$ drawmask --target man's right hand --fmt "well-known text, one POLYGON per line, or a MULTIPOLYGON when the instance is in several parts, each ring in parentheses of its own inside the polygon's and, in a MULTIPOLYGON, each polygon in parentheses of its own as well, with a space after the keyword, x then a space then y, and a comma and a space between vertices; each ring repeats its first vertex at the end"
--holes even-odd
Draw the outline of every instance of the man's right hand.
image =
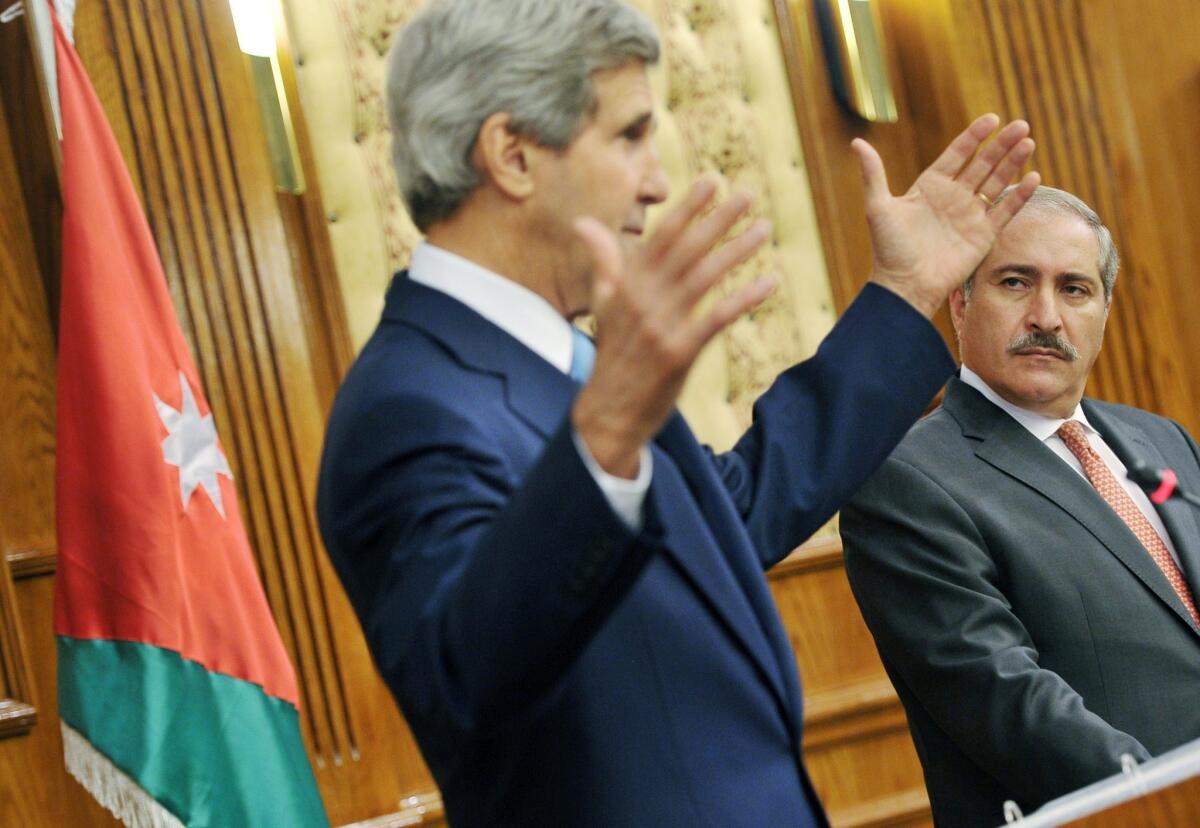
POLYGON ((1040 180, 1036 171, 1025 174, 1016 190, 999 202, 992 205, 1033 153, 1035 146, 1026 121, 1009 122, 984 149, 979 149, 1000 123, 995 114, 981 116, 962 132, 902 196, 892 197, 882 161, 874 149, 860 138, 851 143, 859 159, 865 187, 867 217, 872 239, 873 267, 872 279, 905 299, 924 315, 931 318, 953 289, 961 285, 989 252, 999 233, 1031 196, 1040 180))
POLYGON ((614 233, 592 218, 578 219, 576 229, 592 252, 594 263, 592 310, 597 320, 596 357, 592 376, 578 396, 572 412, 573 426, 598 464, 611 475, 631 479, 637 475, 640 449, 659 431, 674 407, 687 374, 702 348, 725 327, 764 300, 775 286, 775 277, 766 276, 715 301, 704 313, 697 312, 698 303, 735 267, 746 260, 769 238, 770 224, 760 219, 726 242, 717 244, 749 209, 751 198, 736 194, 706 215, 701 215, 716 193, 715 182, 702 178, 646 242, 624 253, 614 233))

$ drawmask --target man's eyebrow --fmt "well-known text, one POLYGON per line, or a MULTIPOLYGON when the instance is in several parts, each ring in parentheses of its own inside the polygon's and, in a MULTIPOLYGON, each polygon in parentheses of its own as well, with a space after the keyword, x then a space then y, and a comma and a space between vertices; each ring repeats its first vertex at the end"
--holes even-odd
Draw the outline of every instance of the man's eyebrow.
POLYGON ((655 116, 653 110, 648 110, 633 118, 622 127, 619 131, 623 133, 634 130, 639 130, 655 126, 655 116))
POLYGON ((1014 263, 1007 263, 992 268, 991 275, 998 275, 1002 273, 1015 273, 1020 275, 1035 276, 1039 274, 1039 269, 1031 265, 1014 263))
POLYGON ((1072 271, 1065 271, 1057 276, 1057 281, 1084 281, 1098 283, 1102 282, 1101 277, 1087 273, 1083 273, 1072 271))
MULTIPOLYGON (((1005 263, 991 269, 990 274, 994 276, 1006 273, 1010 273, 1032 277, 1040 274, 1039 269, 1033 265, 1014 263, 1005 263)), ((1055 279, 1060 282, 1073 280, 1100 283, 1101 279, 1095 275, 1073 271, 1066 271, 1056 275, 1055 279)))

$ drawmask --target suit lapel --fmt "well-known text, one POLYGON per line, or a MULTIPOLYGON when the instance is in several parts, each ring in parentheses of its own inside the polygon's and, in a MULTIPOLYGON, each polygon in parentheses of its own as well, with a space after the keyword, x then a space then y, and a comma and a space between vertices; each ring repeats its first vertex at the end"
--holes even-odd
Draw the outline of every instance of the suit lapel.
POLYGON ((561 425, 579 388, 572 380, 513 337, 462 303, 438 291, 414 282, 403 271, 395 276, 389 289, 383 316, 385 320, 404 323, 423 331, 437 341, 460 362, 473 370, 494 375, 504 380, 506 400, 513 411, 544 437, 550 437, 561 425))
MULTIPOLYGON (((1062 509, 1065 514, 1082 525, 1141 582, 1191 627, 1195 627, 1182 603, 1149 554, 1125 524, 1099 495, 1087 480, 1072 469, 1021 425, 960 380, 953 379, 947 389, 944 406, 962 426, 964 436, 979 441, 975 456, 1033 489, 1062 509)), ((1108 429, 1113 419, 1101 416, 1100 420, 1108 429)), ((1091 421, 1093 408, 1086 411, 1091 421)), ((1107 441, 1108 434, 1097 426, 1107 441)))
MULTIPOLYGON (((1137 462, 1147 463, 1157 468, 1172 466, 1141 429, 1116 417, 1111 411, 1102 409, 1085 400, 1083 405, 1089 420, 1127 468, 1137 462)), ((1197 527, 1193 507, 1178 497, 1155 507, 1179 556, 1186 580, 1194 592, 1200 582, 1200 563, 1197 559, 1197 527)), ((1172 606, 1181 617, 1191 625, 1196 632, 1200 631, 1168 584, 1172 606)))
MULTIPOLYGON (((760 570, 752 580, 733 568, 746 555, 722 553, 730 542, 725 520, 733 510, 729 503, 713 503, 716 483, 700 479, 699 467, 710 464, 679 413, 674 413, 656 440, 656 467, 648 498, 656 504, 667 553, 755 663, 785 711, 795 734, 795 711, 787 699, 799 696, 794 671, 780 667, 791 663, 780 658, 779 648, 789 646, 777 623, 763 622, 766 611, 761 604, 770 600, 760 570), (682 498, 693 499, 697 521, 676 520, 682 498)), ((503 379, 507 403, 518 416, 547 438, 561 426, 579 389, 573 381, 494 324, 450 296, 413 282, 402 271, 394 278, 385 303, 384 319, 412 326, 427 333, 465 366, 503 379)), ((750 543, 741 536, 733 542, 750 543)))
MULTIPOLYGON (((790 644, 778 620, 778 614, 750 541, 743 529, 743 524, 715 473, 710 460, 681 415, 675 411, 654 442, 669 458, 686 490, 669 496, 690 498, 698 509, 696 523, 707 529, 706 543, 695 543, 679 537, 680 543, 666 541, 669 554, 701 592, 711 597, 713 609, 748 653, 776 694, 797 739, 800 712, 792 702, 801 697, 790 644)), ((656 456, 655 487, 659 482, 660 460, 656 456)), ((663 499, 665 508, 671 509, 676 501, 663 499)), ((673 531, 669 521, 664 521, 668 537, 673 531)))

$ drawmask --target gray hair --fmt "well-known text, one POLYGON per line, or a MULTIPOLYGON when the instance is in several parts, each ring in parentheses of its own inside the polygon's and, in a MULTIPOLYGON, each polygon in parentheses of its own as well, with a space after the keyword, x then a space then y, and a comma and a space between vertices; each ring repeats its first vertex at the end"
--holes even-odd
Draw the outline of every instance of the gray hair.
POLYGON ((401 191, 415 224, 422 230, 452 215, 478 185, 481 176, 469 159, 482 124, 492 113, 509 113, 513 130, 553 149, 565 149, 596 106, 592 74, 637 60, 654 65, 661 51, 655 28, 642 14, 619 0, 433 0, 395 39, 387 64, 387 100, 394 165, 401 191))
MULTIPOLYGON (((1093 230, 1098 243, 1098 268, 1102 283, 1106 306, 1111 301, 1113 289, 1119 269, 1119 256, 1110 232, 1093 209, 1076 196, 1068 192, 1048 186, 1039 186, 1022 210, 1042 209, 1080 218, 1093 230)), ((965 300, 970 300, 975 272, 963 284, 965 300)), ((1016 189, 1016 184, 1006 188, 995 201, 1000 201, 1016 189)))

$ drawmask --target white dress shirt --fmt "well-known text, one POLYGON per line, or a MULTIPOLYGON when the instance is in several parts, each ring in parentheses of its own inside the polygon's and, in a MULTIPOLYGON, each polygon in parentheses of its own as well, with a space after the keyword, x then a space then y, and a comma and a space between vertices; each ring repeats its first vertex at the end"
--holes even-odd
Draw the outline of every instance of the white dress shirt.
MULTIPOLYGON (((967 366, 963 365, 960 374, 962 381, 975 389, 1008 414, 1054 452, 1075 471, 1086 480, 1086 475, 1078 459, 1057 434, 1058 429, 1068 420, 1045 416, 1013 405, 998 394, 967 366)), ((1127 478, 1127 468, 1088 421, 1081 405, 1077 404, 1073 413, 1068 419, 1077 421, 1082 425, 1089 444, 1120 483, 1163 541, 1176 563, 1180 563, 1179 557, 1159 515, 1140 486, 1127 478)))
MULTIPOLYGON (((573 347, 570 325, 545 299, 515 282, 428 242, 421 242, 414 250, 408 271, 409 278, 418 283, 451 296, 503 330, 564 374, 569 373, 573 347)), ((575 445, 583 461, 613 510, 628 527, 636 531, 642 524, 642 507, 652 474, 652 458, 647 446, 641 448, 638 475, 633 481, 607 474, 599 465, 578 435, 574 434, 575 445)))

